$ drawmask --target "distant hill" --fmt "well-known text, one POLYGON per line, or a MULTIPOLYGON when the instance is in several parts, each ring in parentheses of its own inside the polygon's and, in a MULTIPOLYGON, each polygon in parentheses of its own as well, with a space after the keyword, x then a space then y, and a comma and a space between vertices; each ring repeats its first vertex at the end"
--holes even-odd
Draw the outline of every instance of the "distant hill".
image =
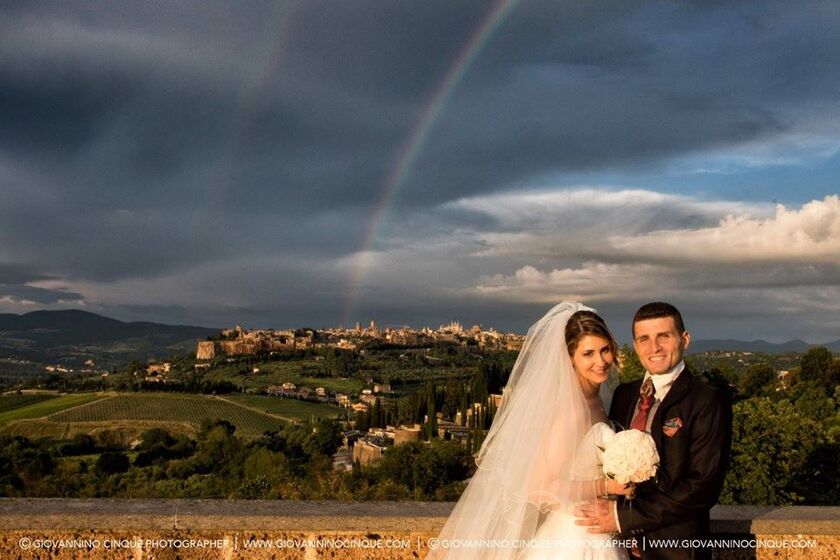
POLYGON ((692 340, 689 348, 688 353, 701 353, 711 351, 735 351, 769 353, 788 353, 793 352, 802 353, 807 351, 810 347, 821 346, 826 347, 833 352, 840 352, 840 340, 822 344, 810 344, 799 339, 781 343, 773 343, 763 340, 746 341, 730 339, 711 339, 707 340, 692 340))
POLYGON ((88 359, 94 359, 98 367, 110 367, 134 360, 145 360, 151 357, 165 357, 175 354, 183 354, 194 348, 196 341, 217 333, 219 329, 191 326, 177 326, 146 322, 125 322, 80 310, 36 311, 22 315, 10 314, 0 314, 0 357, 13 357, 43 363, 62 363, 78 366, 88 359))

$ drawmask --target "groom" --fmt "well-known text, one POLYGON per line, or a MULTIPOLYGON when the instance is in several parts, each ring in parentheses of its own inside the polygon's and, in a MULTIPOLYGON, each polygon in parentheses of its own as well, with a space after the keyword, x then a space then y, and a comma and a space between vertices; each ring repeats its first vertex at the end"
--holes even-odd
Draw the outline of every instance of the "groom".
POLYGON ((643 379, 619 385, 613 397, 609 418, 622 426, 648 431, 654 440, 660 457, 660 465, 655 479, 639 484, 631 501, 621 498, 615 502, 599 502, 596 510, 577 523, 589 526, 592 533, 617 532, 624 538, 636 538, 639 550, 632 550, 644 560, 709 559, 712 549, 689 541, 709 538, 709 511, 717 501, 722 485, 730 448, 732 427, 731 405, 727 396, 698 380, 685 366, 683 355, 691 340, 679 312, 674 306, 659 301, 642 306, 633 318, 634 347, 646 372, 643 379), (672 543, 657 542, 668 538, 672 543))

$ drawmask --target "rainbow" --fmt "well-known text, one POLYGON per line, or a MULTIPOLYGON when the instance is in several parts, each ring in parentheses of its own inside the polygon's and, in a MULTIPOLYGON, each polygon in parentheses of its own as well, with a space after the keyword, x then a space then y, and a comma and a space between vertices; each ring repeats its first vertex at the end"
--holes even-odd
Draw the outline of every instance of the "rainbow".
POLYGON ((453 95, 480 53, 513 10, 520 0, 497 0, 485 15, 453 62, 430 98, 415 126, 399 153, 396 163, 385 180, 381 194, 375 207, 365 235, 362 249, 357 253, 349 275, 347 295, 341 315, 343 324, 349 325, 372 263, 376 242, 387 221, 388 211, 395 199, 395 195, 406 182, 431 132, 453 95))

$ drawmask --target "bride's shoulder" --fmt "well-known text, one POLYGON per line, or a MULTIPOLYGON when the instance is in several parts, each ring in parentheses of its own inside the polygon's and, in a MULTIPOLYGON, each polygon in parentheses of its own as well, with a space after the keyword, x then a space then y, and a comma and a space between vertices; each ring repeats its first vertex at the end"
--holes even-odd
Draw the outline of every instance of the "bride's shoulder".
POLYGON ((603 441, 613 436, 617 431, 615 427, 613 426, 611 421, 600 421, 592 425, 590 430, 590 434, 594 435, 597 441, 603 441))

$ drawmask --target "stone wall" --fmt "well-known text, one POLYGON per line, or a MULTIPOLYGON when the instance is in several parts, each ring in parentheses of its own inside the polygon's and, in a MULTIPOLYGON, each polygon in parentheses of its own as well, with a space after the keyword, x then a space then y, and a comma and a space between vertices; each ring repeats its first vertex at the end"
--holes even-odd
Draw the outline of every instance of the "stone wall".
MULTIPOLYGON (((289 501, 0 499, 0 559, 75 559, 79 558, 140 560, 249 559, 257 560, 314 559, 423 559, 454 504, 421 502, 293 502, 289 501)), ((757 559, 826 560, 840 558, 840 507, 729 507, 717 506, 713 511, 712 530, 716 539, 727 539, 729 545, 716 548, 715 557, 728 560, 757 559), (754 540, 764 541, 765 548, 742 547, 754 540)))
POLYGON ((214 359, 216 353, 215 350, 215 341, 199 341, 197 346, 196 357, 197 360, 210 360, 214 359))

